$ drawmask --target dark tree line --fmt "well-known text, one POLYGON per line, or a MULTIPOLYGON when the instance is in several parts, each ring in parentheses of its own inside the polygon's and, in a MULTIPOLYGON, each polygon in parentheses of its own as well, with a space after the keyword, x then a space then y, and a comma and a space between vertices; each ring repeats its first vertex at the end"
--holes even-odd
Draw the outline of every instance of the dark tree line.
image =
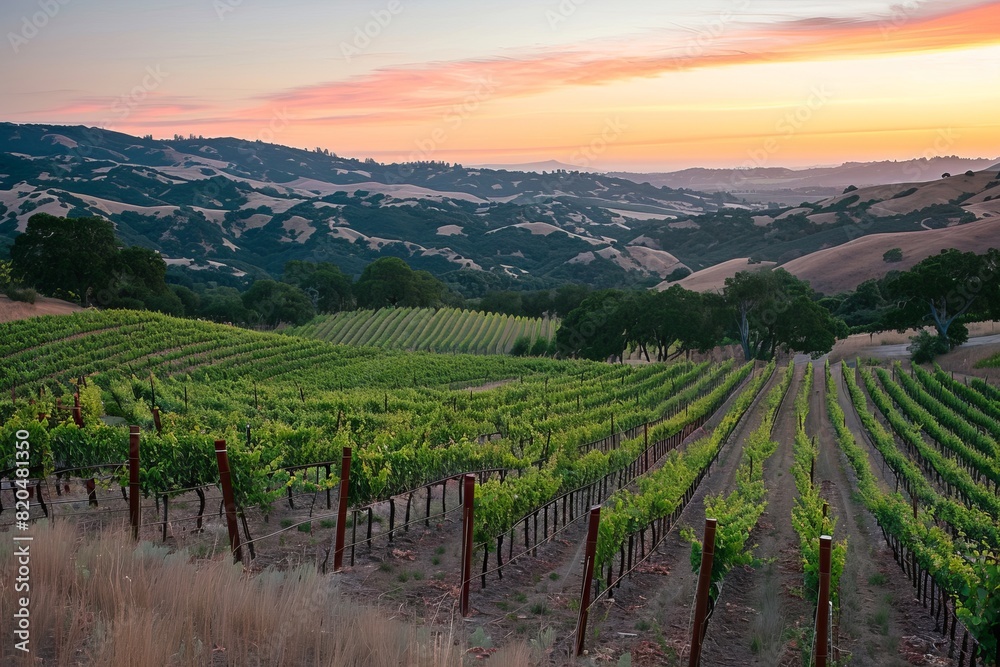
MULTIPOLYGON (((603 359, 620 356, 630 347, 650 359, 665 360, 690 350, 704 351, 723 343, 739 344, 746 359, 768 359, 780 350, 821 355, 849 331, 905 330, 914 327, 933 328, 915 339, 914 356, 925 360, 967 341, 969 321, 1000 317, 1000 250, 991 249, 981 254, 950 249, 925 259, 907 271, 891 271, 882 279, 863 282, 853 292, 822 298, 807 284, 783 270, 742 272, 727 280, 721 294, 692 292, 675 285, 662 292, 610 290, 593 291, 575 283, 535 291, 488 290, 479 301, 478 309, 515 315, 563 317, 554 349, 559 355, 603 359)), ((462 298, 427 271, 415 271, 398 257, 383 257, 366 266, 356 281, 333 263, 287 262, 280 280, 262 277, 243 289, 210 281, 170 285, 165 261, 154 249, 122 246, 110 221, 92 217, 70 219, 37 213, 10 248, 10 288, 32 291, 99 307, 145 309, 176 315, 253 325, 302 324, 317 314, 359 308, 464 306, 462 298)))
POLYGON ((167 264, 157 251, 137 246, 123 247, 110 221, 95 217, 65 218, 39 213, 30 219, 24 233, 17 236, 11 249, 11 276, 18 286, 31 287, 45 295, 71 300, 85 306, 152 310, 173 315, 250 325, 303 324, 317 314, 357 308, 406 307, 437 307, 450 298, 447 287, 427 271, 413 271, 401 258, 387 257, 376 260, 366 267, 356 282, 332 263, 287 262, 280 282, 269 278, 256 279, 246 290, 209 281, 167 284, 167 264))
POLYGON ((816 302, 818 297, 807 284, 781 269, 770 271, 742 272, 727 280, 722 294, 692 292, 676 285, 662 292, 605 290, 593 294, 567 316, 557 333, 557 349, 561 355, 600 359, 622 356, 627 348, 637 349, 646 359, 666 360, 691 350, 705 351, 728 342, 739 343, 746 359, 769 359, 779 350, 819 355, 829 351, 838 337, 846 335, 847 327, 816 302))

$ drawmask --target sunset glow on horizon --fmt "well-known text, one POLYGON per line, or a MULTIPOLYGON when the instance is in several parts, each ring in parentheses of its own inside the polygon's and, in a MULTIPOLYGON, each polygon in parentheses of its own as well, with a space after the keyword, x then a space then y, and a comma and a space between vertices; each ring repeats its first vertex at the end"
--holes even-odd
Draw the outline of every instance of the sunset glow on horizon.
POLYGON ((160 139, 180 135, 235 136, 383 161, 438 160, 474 165, 554 160, 587 168, 653 171, 690 167, 797 166, 958 154, 967 157, 1000 157, 1000 2, 849 0, 837 3, 792 3, 785 0, 712 0, 696 3, 589 0, 509 1, 500 8, 448 0, 391 0, 344 2, 238 0, 70 1, 11 0, 0 9, 5 44, 0 49, 0 120, 21 123, 86 124, 160 139))

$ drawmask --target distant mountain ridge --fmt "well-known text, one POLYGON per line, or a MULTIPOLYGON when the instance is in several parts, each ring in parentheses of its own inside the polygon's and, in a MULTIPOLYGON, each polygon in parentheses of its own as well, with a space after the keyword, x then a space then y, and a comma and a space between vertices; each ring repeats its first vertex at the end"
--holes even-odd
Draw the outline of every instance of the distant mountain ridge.
POLYGON ((562 170, 567 171, 577 171, 591 173, 604 173, 603 171, 592 167, 581 166, 565 163, 555 160, 548 160, 546 161, 540 161, 524 163, 516 163, 506 164, 502 163, 474 165, 475 168, 505 171, 532 172, 549 172, 562 170))
POLYGON ((794 204, 831 195, 848 186, 863 187, 908 182, 921 182, 935 180, 945 173, 957 174, 967 171, 998 170, 997 158, 963 158, 956 156, 946 156, 899 161, 849 162, 837 166, 794 169, 779 167, 760 167, 744 169, 725 169, 693 168, 672 172, 644 174, 625 172, 610 172, 609 175, 655 185, 677 188, 688 188, 706 192, 725 191, 753 201, 767 201, 768 197, 784 196, 786 204, 794 204))

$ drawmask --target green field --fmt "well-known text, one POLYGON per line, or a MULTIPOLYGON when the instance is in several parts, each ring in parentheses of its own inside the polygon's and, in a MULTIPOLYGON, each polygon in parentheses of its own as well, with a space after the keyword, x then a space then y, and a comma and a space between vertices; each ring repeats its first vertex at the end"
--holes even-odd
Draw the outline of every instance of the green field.
POLYGON ((526 339, 534 346, 538 340, 552 341, 558 324, 557 320, 546 318, 531 318, 448 308, 385 308, 377 310, 349 311, 318 317, 304 326, 287 330, 290 334, 341 344, 413 351, 450 352, 477 354, 508 354, 518 339, 526 339))

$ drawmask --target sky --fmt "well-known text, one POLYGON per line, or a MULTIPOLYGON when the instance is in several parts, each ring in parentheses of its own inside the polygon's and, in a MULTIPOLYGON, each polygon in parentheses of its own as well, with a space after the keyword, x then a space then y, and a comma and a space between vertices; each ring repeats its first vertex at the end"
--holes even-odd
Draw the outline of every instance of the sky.
POLYGON ((182 135, 235 136, 383 161, 435 160, 474 165, 554 160, 592 170, 662 171, 692 167, 805 166, 950 155, 1000 157, 1000 2, 965 0, 842 0, 835 2, 776 0, 500 0, 4 0, 0 5, 0 120, 21 123, 82 124, 160 138, 182 135))

